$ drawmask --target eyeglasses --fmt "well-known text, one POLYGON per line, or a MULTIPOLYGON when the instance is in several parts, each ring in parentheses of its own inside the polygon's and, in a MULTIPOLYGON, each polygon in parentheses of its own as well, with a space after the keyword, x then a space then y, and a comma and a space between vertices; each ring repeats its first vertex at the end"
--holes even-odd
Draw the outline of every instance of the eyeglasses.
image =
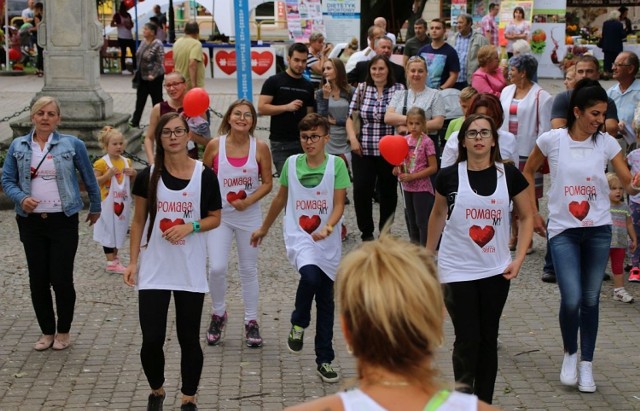
POLYGON ((168 89, 170 88, 177 87, 181 84, 183 84, 186 82, 182 81, 181 82, 169 83, 165 84, 164 87, 168 89))
POLYGON ((631 64, 623 64, 615 63, 616 62, 612 63, 612 67, 622 67, 631 66, 631 64))
POLYGON ((243 113, 238 111, 237 112, 233 112, 231 115, 232 117, 246 119, 251 119, 253 118, 253 114, 251 112, 247 112, 243 113))
POLYGON ((317 135, 313 134, 315 135, 301 135, 300 138, 301 141, 308 142, 310 141, 314 143, 318 141, 321 137, 325 137, 327 135, 317 135))
POLYGON ((167 128, 163 128, 161 132, 161 136, 164 138, 171 138, 172 134, 179 138, 180 137, 182 137, 186 135, 188 131, 184 128, 177 128, 173 130, 167 128))
POLYGON ((466 138, 471 140, 475 139, 479 137, 482 139, 487 139, 492 137, 492 131, 488 129, 482 129, 480 130, 470 130, 466 131, 465 136, 466 138))
POLYGON ((422 56, 418 55, 414 55, 408 59, 408 62, 417 61, 426 62, 426 61, 422 56))

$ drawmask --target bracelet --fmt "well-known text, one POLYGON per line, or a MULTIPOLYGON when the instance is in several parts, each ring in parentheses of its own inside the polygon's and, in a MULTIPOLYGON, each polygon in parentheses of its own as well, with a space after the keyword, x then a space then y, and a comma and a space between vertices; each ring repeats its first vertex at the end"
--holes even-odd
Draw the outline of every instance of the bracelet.
POLYGON ((333 231, 333 226, 327 223, 325 227, 326 227, 326 228, 330 235, 333 231))
POLYGON ((194 221, 192 222, 193 232, 197 233, 200 232, 201 228, 201 226, 199 222, 198 221, 194 221))

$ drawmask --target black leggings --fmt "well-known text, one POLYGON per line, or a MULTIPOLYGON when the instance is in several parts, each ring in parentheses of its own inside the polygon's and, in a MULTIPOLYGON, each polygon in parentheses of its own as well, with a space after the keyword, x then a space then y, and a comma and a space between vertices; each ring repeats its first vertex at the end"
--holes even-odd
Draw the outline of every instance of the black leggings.
POLYGON ((510 282, 500 275, 472 281, 449 283, 444 286, 446 306, 454 326, 455 338, 453 353, 453 369, 456 382, 466 385, 460 390, 474 393, 481 400, 491 404, 493 396, 494 388, 498 365, 497 344, 500 317, 509 292, 510 282))
POLYGON ((131 51, 132 59, 132 66, 135 71, 137 67, 136 56, 136 43, 134 39, 118 38, 118 43, 121 53, 120 59, 121 61, 121 69, 122 71, 126 70, 126 53, 128 47, 131 51))
MULTIPOLYGON (((172 290, 139 290, 139 317, 143 340, 140 353, 142 365, 150 387, 154 390, 161 388, 165 382, 164 373, 165 358, 163 348, 166 337, 167 314, 172 290)), ((199 331, 204 298, 204 293, 199 293, 183 291, 173 291, 175 304, 177 335, 181 350, 181 369, 182 383, 181 392, 188 397, 196 394, 200 379, 203 365, 203 354, 199 340, 199 331)))

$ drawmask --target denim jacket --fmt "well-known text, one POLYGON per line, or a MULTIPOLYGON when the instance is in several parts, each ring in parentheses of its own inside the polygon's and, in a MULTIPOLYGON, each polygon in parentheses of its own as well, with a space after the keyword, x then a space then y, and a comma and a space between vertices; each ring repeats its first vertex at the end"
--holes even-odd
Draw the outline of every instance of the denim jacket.
MULTIPOLYGON (((56 181, 64 213, 68 216, 78 213, 84 205, 81 197, 76 172, 77 168, 86 187, 90 202, 89 213, 97 213, 101 212, 101 198, 99 189, 85 145, 81 140, 74 136, 61 134, 54 132, 50 144, 49 154, 53 156, 54 164, 56 171, 56 181)), ((31 195, 31 183, 32 133, 15 139, 11 144, 5 159, 1 181, 5 193, 16 205, 15 210, 18 215, 26 217, 27 213, 22 209, 21 204, 23 200, 31 195)))

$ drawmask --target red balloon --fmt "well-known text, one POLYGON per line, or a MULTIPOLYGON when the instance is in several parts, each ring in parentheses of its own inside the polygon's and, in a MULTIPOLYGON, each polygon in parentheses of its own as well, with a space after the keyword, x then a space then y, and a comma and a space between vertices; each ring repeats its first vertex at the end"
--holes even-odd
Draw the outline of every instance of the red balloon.
POLYGON ((404 136, 396 135, 385 135, 379 142, 379 147, 382 157, 391 164, 397 166, 402 164, 408 153, 409 149, 407 142, 404 136))
POLYGON ((20 60, 21 56, 21 52, 17 50, 12 48, 10 49, 9 50, 9 59, 12 61, 16 61, 20 60))
POLYGON ((135 0, 124 0, 125 7, 128 9, 133 8, 135 4, 135 0))
POLYGON ((202 88, 193 88, 186 93, 183 100, 183 110, 186 115, 190 117, 194 117, 199 116, 206 112, 209 106, 210 101, 209 96, 206 91, 202 88))

